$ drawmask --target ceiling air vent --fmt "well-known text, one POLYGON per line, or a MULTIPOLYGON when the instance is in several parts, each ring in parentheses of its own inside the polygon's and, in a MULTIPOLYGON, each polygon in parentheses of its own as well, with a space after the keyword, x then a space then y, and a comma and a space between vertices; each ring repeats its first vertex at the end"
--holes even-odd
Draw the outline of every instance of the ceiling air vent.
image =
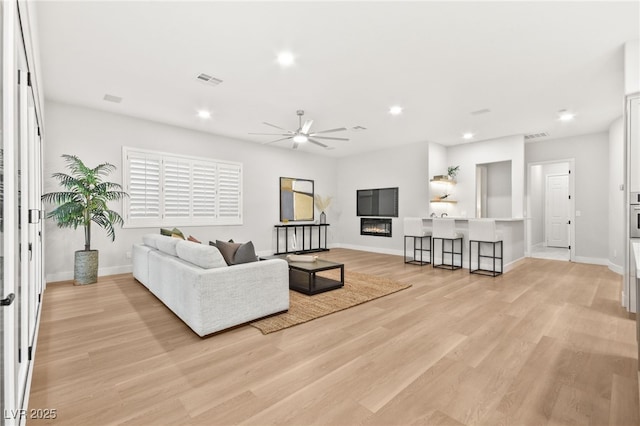
POLYGON ((121 97, 116 96, 108 94, 105 94, 103 98, 103 100, 110 102, 117 103, 121 103, 123 98, 121 97))
POLYGON ((367 129, 368 128, 358 125, 353 127, 352 126, 351 130, 356 131, 363 131, 367 129))
POLYGON ((538 133, 526 134, 524 137, 525 141, 530 141, 534 139, 537 139, 547 137, 549 136, 549 133, 545 132, 542 132, 538 133))
POLYGON ((216 86, 223 82, 223 80, 214 77, 204 73, 202 73, 198 75, 197 74, 196 79, 199 81, 205 84, 211 85, 212 86, 216 86))
POLYGON ((475 111, 473 111, 469 114, 474 115, 478 115, 485 114, 491 112, 491 110, 487 108, 483 109, 477 110, 475 111))

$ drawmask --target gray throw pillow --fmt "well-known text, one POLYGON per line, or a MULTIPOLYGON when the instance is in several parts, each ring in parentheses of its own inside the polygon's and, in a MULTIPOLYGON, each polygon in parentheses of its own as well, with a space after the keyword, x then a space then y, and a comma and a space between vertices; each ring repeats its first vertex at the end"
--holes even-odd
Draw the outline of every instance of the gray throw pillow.
POLYGON ((255 251, 254 244, 250 241, 239 246, 234 256, 234 264, 238 264, 254 262, 258 260, 255 251))
POLYGON ((241 244, 239 243, 231 243, 223 241, 216 240, 216 244, 213 246, 217 247, 227 264, 228 265, 233 265, 234 257, 235 254, 241 244))
POLYGON ((255 249, 253 243, 250 241, 246 243, 233 243, 216 240, 216 246, 229 266, 232 265, 252 262, 257 261, 257 257, 255 253, 255 249))

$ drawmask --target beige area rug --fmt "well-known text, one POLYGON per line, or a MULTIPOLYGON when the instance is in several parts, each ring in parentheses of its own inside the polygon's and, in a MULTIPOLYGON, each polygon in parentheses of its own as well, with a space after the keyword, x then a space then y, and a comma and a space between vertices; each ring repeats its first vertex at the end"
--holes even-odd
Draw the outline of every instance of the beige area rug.
MULTIPOLYGON (((250 323, 250 325, 261 330, 263 334, 271 333, 316 319, 402 290, 411 287, 411 284, 403 284, 389 279, 353 272, 345 271, 345 284, 343 288, 309 296, 290 290, 290 307, 288 312, 266 318, 250 323)), ((318 274, 335 279, 339 279, 339 270, 332 270, 318 274)))

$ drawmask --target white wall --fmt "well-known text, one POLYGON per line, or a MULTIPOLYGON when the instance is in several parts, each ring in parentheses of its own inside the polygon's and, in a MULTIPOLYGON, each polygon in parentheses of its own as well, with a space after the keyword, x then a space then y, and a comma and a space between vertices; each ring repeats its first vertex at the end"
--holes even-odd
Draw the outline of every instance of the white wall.
POLYGON ((610 269, 622 274, 624 265, 624 257, 626 241, 625 228, 626 209, 625 190, 619 187, 625 183, 624 168, 624 129, 623 118, 621 117, 612 123, 609 129, 609 168, 608 191, 609 220, 608 222, 609 248, 608 257, 610 269))
POLYGON ((625 94, 630 94, 640 92, 640 40, 634 40, 626 43, 624 47, 625 81, 625 94))
MULTIPOLYGON (((336 161, 330 158, 291 150, 271 147, 129 117, 112 114, 90 109, 47 101, 47 132, 45 144, 45 192, 57 190, 56 183, 50 177, 53 172, 64 171, 64 163, 60 157, 63 153, 77 155, 91 167, 107 160, 119 169, 108 179, 122 184, 122 145, 165 152, 239 162, 243 163, 244 223, 239 226, 180 227, 186 234, 190 234, 204 242, 217 239, 252 240, 258 252, 271 253, 275 250, 274 224, 279 223, 279 176, 288 176, 315 180, 315 192, 324 195, 336 195, 336 161)), ((73 278, 73 251, 83 249, 83 230, 58 229, 51 220, 47 220, 45 245, 47 281, 53 281, 73 278)), ((127 272, 131 270, 131 260, 126 257, 133 243, 140 242, 143 234, 160 231, 155 228, 117 229, 114 244, 107 239, 102 229, 93 230, 92 248, 100 250, 100 275, 127 272)), ((327 212, 330 224, 334 210, 339 208, 339 199, 327 212)), ((329 244, 333 241, 334 229, 330 228, 329 244)), ((120 211, 121 205, 113 204, 114 210, 120 211)))
POLYGON ((487 218, 508 218, 512 217, 512 184, 511 161, 487 163, 487 180, 486 184, 487 198, 487 218))
POLYGON ((580 211, 581 217, 576 217, 575 230, 575 255, 577 261, 581 261, 606 264, 608 257, 608 223, 609 219, 608 198, 609 164, 609 138, 607 133, 598 133, 566 138, 543 141, 525 144, 525 155, 527 163, 543 162, 575 158, 575 164, 574 176, 575 182, 575 206, 576 212, 580 211))
POLYGON ((476 165, 481 164, 506 161, 511 161, 511 216, 516 217, 523 217, 525 173, 524 152, 524 137, 519 135, 455 146, 447 148, 447 163, 451 166, 460 166, 455 191, 455 197, 458 202, 455 209, 454 215, 465 217, 475 217, 476 165))
POLYGON ((429 208, 428 202, 429 196, 428 143, 411 144, 337 159, 338 169, 338 197, 339 211, 334 211, 335 218, 329 216, 328 220, 335 224, 336 218, 339 223, 339 239, 342 247, 360 248, 372 251, 396 254, 402 254, 403 241, 402 218, 406 216, 422 217, 426 216, 429 208), (360 235, 360 218, 356 216, 356 189, 399 187, 399 218, 392 218, 392 238, 360 235))

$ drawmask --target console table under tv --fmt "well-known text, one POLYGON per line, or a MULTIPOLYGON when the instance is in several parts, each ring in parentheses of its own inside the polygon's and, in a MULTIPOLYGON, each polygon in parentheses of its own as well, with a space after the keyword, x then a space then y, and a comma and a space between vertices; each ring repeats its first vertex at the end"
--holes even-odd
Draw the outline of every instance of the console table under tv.
POLYGON ((324 251, 328 251, 327 244, 327 229, 330 224, 275 224, 276 234, 276 251, 275 255, 293 253, 300 254, 324 251), (296 241, 299 241, 299 230, 302 230, 301 242, 303 247, 290 247, 290 236, 295 235, 296 241), (280 241, 281 231, 284 231, 285 242, 284 245, 284 251, 280 251, 280 241), (322 236, 324 229, 324 239, 322 236), (317 235, 317 240, 313 237, 317 235))

